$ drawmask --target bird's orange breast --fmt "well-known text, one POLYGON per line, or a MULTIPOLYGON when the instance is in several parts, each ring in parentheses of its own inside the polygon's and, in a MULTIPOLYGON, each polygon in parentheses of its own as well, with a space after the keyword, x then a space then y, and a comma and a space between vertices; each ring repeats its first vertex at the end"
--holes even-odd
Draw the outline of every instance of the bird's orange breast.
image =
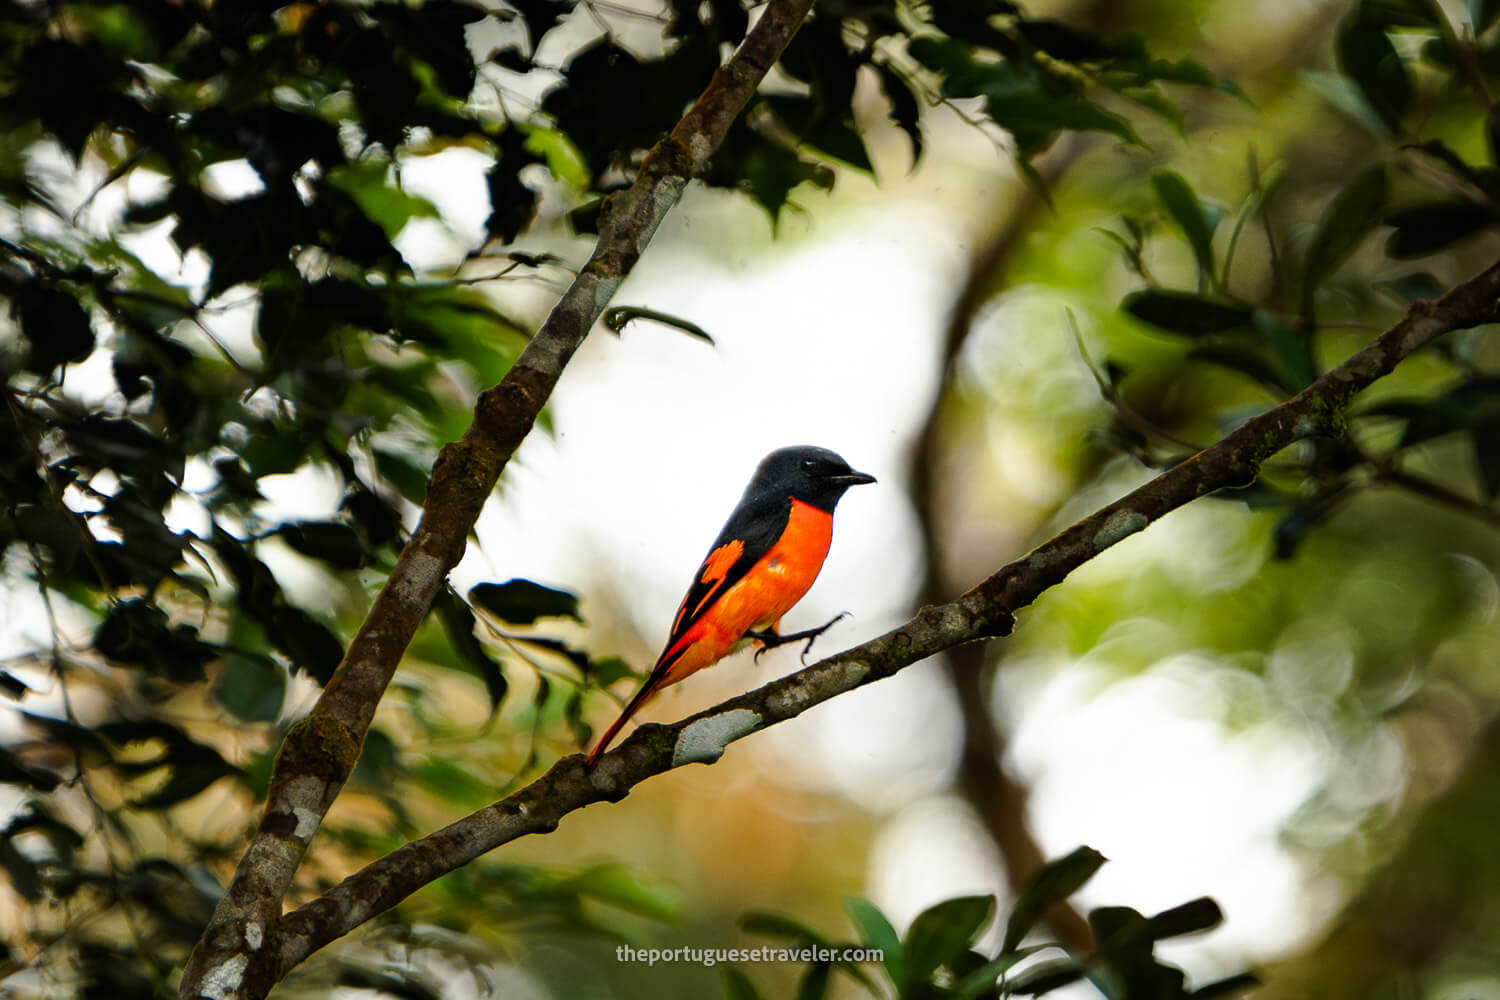
POLYGON ((787 525, 780 538, 750 570, 719 597, 712 608, 686 633, 676 646, 686 648, 669 669, 663 684, 672 684, 726 656, 747 632, 776 624, 803 596, 816 580, 831 545, 833 515, 793 498, 787 525))

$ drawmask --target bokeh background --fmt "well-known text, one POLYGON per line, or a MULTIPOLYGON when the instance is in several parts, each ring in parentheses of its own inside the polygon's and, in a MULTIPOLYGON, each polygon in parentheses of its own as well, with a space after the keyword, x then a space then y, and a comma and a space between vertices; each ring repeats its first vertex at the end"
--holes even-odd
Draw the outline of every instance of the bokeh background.
MULTIPOLYGON (((382 705, 359 768, 305 867, 302 894, 518 785, 607 725, 656 655, 688 579, 762 454, 788 443, 823 444, 880 481, 845 497, 824 573, 784 626, 803 628, 849 612, 815 647, 825 654, 893 628, 923 603, 950 597, 1286 394, 1239 362, 1121 311, 1121 299, 1148 283, 1296 307, 1297 265, 1349 180, 1379 162, 1392 177, 1384 211, 1483 189, 1496 168, 1479 86, 1500 63, 1484 43, 1488 4, 1192 3, 1029 3, 1026 12, 1108 38, 1137 34, 1164 58, 1193 58, 1227 86, 1170 89, 1172 115, 1124 110, 1141 143, 1098 132, 1063 133, 1018 170, 1013 140, 963 97, 922 106, 920 159, 874 74, 859 74, 851 108, 869 169, 828 158, 776 213, 741 192, 694 184, 613 301, 678 316, 712 335, 713 345, 648 320, 591 334, 481 517, 454 588, 524 578, 578 595, 577 616, 477 629, 508 686, 501 704, 437 624, 423 629, 382 705), (1347 25, 1376 7, 1417 92, 1398 133, 1347 60, 1347 25), (1164 170, 1186 178, 1210 217, 1223 275, 1204 275, 1158 180, 1164 170), (1438 139, 1478 168, 1454 182, 1442 157, 1412 146, 1438 139), (560 639, 590 664, 536 645, 526 638, 560 639)), ((1310 444, 1285 452, 1252 491, 1197 501, 1104 553, 1019 615, 1015 635, 922 663, 732 747, 719 764, 670 772, 447 878, 298 970, 286 994, 569 997, 720 996, 721 969, 617 963, 614 945, 733 947, 767 942, 743 916, 773 910, 839 940, 853 938, 844 900, 867 897, 901 930, 934 902, 993 892, 1003 913, 1019 866, 1088 844, 1110 859, 1073 901, 1077 911, 1114 904, 1152 913, 1207 894, 1224 910, 1221 928, 1160 950, 1198 984, 1256 967, 1264 996, 1500 997, 1493 779, 1497 586, 1492 435, 1479 430, 1495 352, 1481 329, 1414 358, 1362 399, 1356 445, 1383 460, 1332 466, 1310 444), (1471 414, 1421 435, 1395 403, 1440 397, 1471 414)), ((281 644, 257 660, 232 653, 259 635, 175 576, 151 592, 172 618, 231 652, 205 659, 202 683, 156 689, 86 648, 109 602, 47 581, 19 540, 7 548, 0 618, 9 699, 0 711, 0 743, 23 777, 0 787, 0 816, 51 818, 8 830, 0 892, 0 995, 57 995, 106 982, 98 956, 137 955, 202 920, 250 827, 279 734, 310 707, 318 682, 281 644), (161 809, 136 808, 187 769, 148 766, 159 731, 88 750, 79 730, 161 714, 219 756, 225 770, 161 809)), ((413 275, 481 299, 516 328, 427 343, 369 341, 359 356, 396 400, 350 434, 358 467, 410 529, 425 469, 594 245, 577 227, 579 189, 551 161, 530 166, 536 218, 495 257, 490 149, 431 136, 393 150, 379 180, 404 196, 406 215, 377 220, 413 275)), ((138 211, 168 187, 153 165, 13 123, 7 161, 54 199, 70 230, 13 201, 0 224, 9 245, 113 244, 161 282, 212 306, 171 335, 225 370, 224 385, 293 440, 339 424, 231 374, 258 371, 276 354, 256 287, 216 287, 211 256, 138 211)), ((275 526, 348 518, 348 469, 307 449, 274 455, 252 435, 187 457, 159 523, 203 540, 232 520, 291 604, 346 638, 361 618, 389 555, 336 565, 325 547, 275 526), (232 509, 213 505, 230 451, 246 459, 259 493, 232 509)), ((1403 314, 1402 289, 1445 287, 1492 262, 1488 195, 1472 197, 1481 221, 1415 264, 1368 238, 1322 290, 1315 363, 1334 364, 1403 314)), ((604 35, 645 57, 664 51, 662 23, 643 8, 598 4, 575 10, 533 55, 559 72, 483 71, 469 100, 514 116, 541 106, 575 52, 604 35)), ((799 666, 787 649, 730 659, 655 698, 642 720, 675 720, 799 666)), ((70 407, 129 417, 117 376, 120 332, 68 367, 53 389, 70 407)), ((273 187, 249 157, 228 157, 203 170, 202 189, 229 205, 273 187)), ((490 14, 464 29, 479 55, 526 37, 523 21, 490 14)), ((245 583, 213 550, 179 574, 212 592, 245 583)), ((793 993, 801 966, 744 967, 769 997, 793 993)), ((149 964, 110 988, 159 993, 172 974, 149 964)), ((99 514, 111 490, 97 475, 69 509, 99 514)), ((865 986, 838 974, 833 995, 865 996, 865 986)), ((102 517, 87 519, 95 539, 124 537, 102 517)), ((980 950, 998 948, 1003 920, 985 931, 980 950)), ((24 345, 17 312, 0 337, 24 345)))

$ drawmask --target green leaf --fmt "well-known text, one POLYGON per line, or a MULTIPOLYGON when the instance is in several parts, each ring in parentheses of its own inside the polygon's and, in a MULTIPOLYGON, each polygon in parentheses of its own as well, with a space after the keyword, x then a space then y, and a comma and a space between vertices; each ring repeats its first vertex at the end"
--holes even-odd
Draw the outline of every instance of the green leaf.
POLYGON ((1130 950, 1144 946, 1149 957, 1151 943, 1150 926, 1146 918, 1133 908, 1121 906, 1105 906, 1089 911, 1088 920, 1100 952, 1111 958, 1117 958, 1130 950))
POLYGON ((1467 200, 1446 200, 1425 203, 1397 211, 1385 219, 1386 224, 1396 228, 1386 242, 1386 255, 1396 259, 1410 259, 1434 253, 1494 225, 1496 220, 1493 214, 1483 206, 1467 200))
POLYGON ((1038 963, 1007 982, 1007 989, 1011 994, 1028 995, 1041 995, 1082 979, 1086 968, 1074 958, 1064 958, 1038 963))
POLYGON ((831 946, 828 938, 816 930, 787 915, 763 911, 755 911, 743 915, 739 921, 741 929, 748 933, 828 947, 831 946))
POLYGON ((1022 888, 1012 909, 1002 946, 1002 953, 1013 951, 1052 905, 1065 900, 1083 886, 1098 870, 1106 860, 1102 854, 1087 846, 1082 846, 1065 857, 1045 864, 1022 888))
POLYGON ((1169 170, 1161 170, 1152 175, 1151 183, 1159 200, 1181 229, 1193 250, 1201 272, 1211 277, 1216 273, 1212 241, 1217 218, 1212 220, 1189 183, 1181 175, 1169 170))
POLYGON ((1019 160, 1026 161, 1049 146, 1060 130, 1095 131, 1111 134, 1133 147, 1146 145, 1128 120, 1074 93, 1052 93, 1026 72, 1007 61, 996 63, 977 63, 963 45, 920 38, 912 43, 912 56, 946 72, 942 92, 949 97, 983 96, 989 117, 1013 135, 1019 160))
POLYGON ((306 433, 263 433, 252 436, 239 453, 255 478, 293 472, 306 460, 315 443, 306 433))
POLYGON ((509 365, 513 357, 512 345, 524 328, 518 320, 502 312, 482 293, 474 289, 437 284, 427 285, 399 284, 386 290, 384 305, 398 336, 446 346, 454 355, 470 364, 483 376, 497 375, 509 365), (483 355, 498 355, 498 366, 489 358, 483 355))
POLYGON ((1314 296, 1319 286, 1336 271, 1373 228, 1380 223, 1387 189, 1387 177, 1383 166, 1377 165, 1364 171, 1335 197, 1321 217, 1305 257, 1302 313, 1311 321, 1314 316, 1314 296))
POLYGON ((241 720, 248 722, 272 722, 279 716, 284 698, 287 678, 285 670, 276 662, 266 657, 234 654, 225 661, 214 688, 214 697, 218 703, 241 720))
POLYGON ((743 971, 732 965, 726 965, 721 968, 725 982, 725 990, 726 1000, 762 1000, 761 994, 757 990, 753 983, 743 971))
POLYGON ((336 569, 351 570, 360 568, 368 562, 368 556, 358 533, 347 523, 327 521, 285 522, 278 531, 291 548, 302 554, 326 563, 336 569))
MULTIPOLYGON (((583 189, 588 186, 590 179, 588 167, 581 152, 566 134, 560 131, 536 126, 520 126, 526 135, 524 146, 526 152, 535 154, 543 159, 550 174, 574 189, 583 189)), ((538 0, 542 3, 551 3, 551 0, 538 0)))
POLYGON ((641 319, 653 321, 678 330, 711 345, 715 343, 711 335, 692 322, 674 315, 642 307, 632 306, 612 306, 604 311, 599 320, 609 329, 616 334, 621 334, 625 326, 633 320, 641 319))
POLYGON ((1402 130, 1401 120, 1410 104, 1412 92, 1405 68, 1383 25, 1366 14, 1364 4, 1342 24, 1337 41, 1337 53, 1340 70, 1352 80, 1392 134, 1399 135, 1402 130))
POLYGON ((1120 87, 1118 91, 1122 96, 1156 113, 1168 123, 1178 135, 1185 131, 1185 121, 1178 105, 1172 100, 1157 85, 1120 87))
POLYGON ((573 735, 576 744, 585 751, 593 742, 593 727, 583 719, 583 696, 584 692, 582 688, 574 688, 568 695, 564 703, 563 716, 573 735))
POLYGON ((1108 74, 1127 74, 1136 81, 1145 80, 1178 83, 1208 88, 1213 88, 1242 100, 1247 100, 1238 86, 1229 81, 1217 81, 1213 74, 1199 61, 1191 57, 1172 60, 1152 57, 1139 36, 1128 36, 1116 42, 1117 54, 1108 74))
POLYGON ((1047 148, 1059 130, 1094 131, 1112 134, 1130 146, 1142 147, 1146 145, 1128 120, 1082 98, 1055 96, 1036 90, 1031 92, 992 94, 987 96, 986 109, 993 120, 1012 134, 1017 144, 1018 152, 1023 159, 1028 159, 1047 148))
POLYGON ((1466 4, 1473 30, 1473 34, 1476 38, 1490 28, 1500 16, 1500 0, 1467 0, 1466 4))
POLYGON ((56 788, 60 781, 58 777, 50 772, 27 765, 4 747, 0 747, 0 783, 11 784, 31 787, 43 792, 49 792, 56 788))
POLYGON ((1020 962, 1051 945, 1036 945, 1003 954, 964 976, 953 988, 952 1000, 974 1000, 994 990, 999 978, 1020 962))
POLYGON ((1154 940, 1159 940, 1193 934, 1212 929, 1222 923, 1224 917, 1222 909, 1211 897, 1200 897, 1158 913, 1149 918, 1149 933, 1154 940))
POLYGON ((605 173, 615 164, 627 160, 631 151, 650 147, 664 133, 674 126, 694 92, 718 67, 717 51, 700 37, 686 39, 668 54, 658 58, 640 58, 607 35, 574 50, 567 63, 567 85, 550 90, 542 101, 542 111, 552 118, 578 148, 596 178, 605 173))
POLYGON ((1252 322, 1254 329, 1264 337, 1291 376, 1288 388, 1295 392, 1312 383, 1316 377, 1310 336, 1285 324, 1272 314, 1264 310, 1257 309, 1253 312, 1252 322))
POLYGON ((203 761, 173 766, 170 778, 166 784, 153 794, 133 803, 134 808, 149 810, 160 810, 184 801, 199 794, 220 778, 236 773, 236 769, 221 760, 213 762, 203 761))
POLYGON ((46 375, 59 365, 84 360, 93 352, 95 341, 88 314, 75 297, 58 289, 32 286, 18 295, 15 310, 22 334, 29 344, 25 363, 28 370, 40 375, 46 375))
POLYGON ((421 505, 424 501, 429 475, 429 470, 413 461, 409 456, 375 446, 372 450, 376 469, 403 497, 414 504, 421 505))
POLYGON ((1128 295, 1122 302, 1123 310, 1138 319, 1166 332, 1194 336, 1234 329, 1249 326, 1253 311, 1247 306, 1225 303, 1192 293, 1157 289, 1146 289, 1128 295))
POLYGON ((1448 144, 1440 140, 1429 140, 1421 143, 1404 146, 1404 150, 1420 153, 1437 161, 1447 168, 1457 178, 1493 196, 1495 191, 1491 182, 1494 177, 1493 168, 1476 167, 1472 165, 1448 144))
POLYGON ((1260 349, 1240 344, 1205 344, 1195 348, 1186 355, 1189 360, 1212 364, 1247 376, 1274 391, 1289 393, 1294 392, 1288 373, 1263 354, 1260 349))
MULTIPOLYGON (((931 34, 921 34, 911 40, 907 47, 907 54, 921 65, 936 73, 967 78, 974 73, 974 61, 969 47, 954 39, 931 34)), ((970 90, 965 96, 973 96, 974 91, 970 90)))
POLYGON ((187 625, 169 626, 166 612, 140 598, 116 604, 94 634, 94 647, 99 652, 122 663, 137 664, 178 682, 193 682, 203 679, 203 665, 219 656, 219 648, 197 639, 197 630, 187 625))
POLYGON ((815 149, 866 173, 874 171, 862 137, 844 118, 820 110, 815 101, 806 97, 778 97, 766 97, 766 104, 773 109, 780 120, 796 137, 815 149))
MULTIPOLYGON (((1131 1000, 1138 997, 1184 997, 1185 976, 1180 969, 1157 960, 1154 954, 1156 940, 1151 921, 1130 907, 1101 907, 1089 913, 1089 921, 1097 945, 1098 957, 1088 974, 1095 986, 1111 1000, 1131 1000)), ((1186 907, 1180 917, 1171 916, 1178 911, 1167 911, 1170 920, 1180 919, 1184 924, 1201 922, 1204 916, 1199 900, 1186 907)))
POLYGON ((491 783, 480 778, 461 763, 442 757, 431 757, 415 766, 409 767, 409 772, 421 788, 460 808, 474 808, 493 799, 494 788, 491 783))
POLYGON ((799 985, 795 1000, 822 1000, 827 994, 831 978, 832 966, 825 962, 816 962, 811 964, 807 972, 799 985))
POLYGON ((471 609, 449 587, 445 587, 434 600, 433 609, 437 614, 451 645, 462 661, 484 683, 489 697, 491 714, 498 710, 508 689, 508 683, 499 664, 489 653, 474 633, 476 621, 471 609))
POLYGON ((1372 416, 1388 417, 1406 421, 1399 446, 1404 448, 1438 437, 1465 429, 1469 426, 1469 410, 1454 399, 1440 398, 1435 399, 1419 398, 1394 398, 1370 405, 1356 414, 1361 417, 1372 416))
POLYGON ((592 661, 592 674, 596 685, 601 688, 609 688, 618 681, 627 678, 644 679, 644 675, 630 667, 627 661, 619 657, 607 657, 592 661))
POLYGON ((947 965, 968 951, 995 913, 997 899, 990 895, 976 895, 943 901, 925 910, 915 918, 903 942, 905 973, 903 980, 905 988, 914 989, 917 985, 929 982, 937 968, 947 965))
POLYGON ((367 733, 352 775, 351 779, 375 788, 388 791, 393 789, 396 782, 402 775, 400 750, 393 739, 380 727, 372 726, 367 733))
POLYGON ((560 887, 566 890, 577 892, 647 918, 665 923, 675 923, 681 919, 685 909, 683 900, 663 884, 656 884, 645 880, 625 865, 610 863, 593 867, 565 880, 560 887))
POLYGON ((371 544, 381 546, 396 541, 400 536, 401 524, 399 514, 381 497, 360 485, 349 489, 339 507, 352 517, 354 525, 371 544))
POLYGON ((1434 300, 1441 297, 1447 289, 1429 272, 1415 272, 1395 278, 1375 281, 1373 286, 1396 296, 1402 303, 1409 303, 1421 300, 1434 300))
POLYGON ((305 670, 321 684, 326 684, 343 657, 343 644, 328 628, 301 609, 290 606, 277 606, 262 624, 272 644, 292 661, 294 665, 305 670))
MULTIPOLYGON (((485 223, 485 230, 488 235, 509 245, 534 218, 540 195, 520 180, 519 172, 523 167, 539 161, 539 155, 528 148, 528 139, 518 128, 509 128, 495 140, 498 158, 486 175, 491 211, 485 223)), ((574 169, 581 170, 581 165, 575 162, 574 169)))
POLYGON ((1389 134, 1388 128, 1356 84, 1347 77, 1339 74, 1305 69, 1300 75, 1308 89, 1321 97, 1335 109, 1361 124, 1377 136, 1384 138, 1389 134))
POLYGON ((590 676, 592 669, 592 662, 586 653, 571 646, 561 640, 549 637, 517 636, 514 641, 555 654, 567 660, 578 670, 581 677, 586 678, 590 676))
POLYGON ((373 158, 333 167, 328 173, 328 183, 349 195, 367 217, 381 227, 388 239, 394 239, 412 218, 440 218, 440 213, 434 204, 428 199, 406 193, 397 184, 387 182, 394 179, 391 166, 382 160, 373 158))
POLYGON ((0 835, 0 867, 4 868, 14 891, 23 899, 29 902, 35 902, 42 897, 42 884, 41 875, 37 865, 17 850, 11 837, 7 832, 0 835))
POLYGON ((907 83, 887 66, 881 64, 878 68, 883 89, 890 104, 890 115, 893 122, 906 133, 912 144, 912 156, 913 168, 920 161, 924 148, 920 122, 920 106, 907 83))
POLYGON ((529 625, 544 617, 563 617, 580 621, 577 596, 568 592, 546 587, 526 579, 513 579, 503 584, 486 583, 477 585, 468 592, 469 600, 507 623, 515 625, 529 625))
POLYGON ((805 183, 811 183, 814 187, 825 190, 832 189, 835 173, 828 167, 802 159, 794 151, 762 141, 753 147, 743 165, 743 183, 753 199, 764 208, 775 226, 794 189, 805 183))
POLYGON ((893 983, 900 984, 905 982, 904 967, 905 963, 904 952, 899 936, 883 913, 872 903, 860 897, 850 897, 845 900, 845 908, 860 935, 861 942, 868 947, 878 949, 882 952, 884 966, 893 983))

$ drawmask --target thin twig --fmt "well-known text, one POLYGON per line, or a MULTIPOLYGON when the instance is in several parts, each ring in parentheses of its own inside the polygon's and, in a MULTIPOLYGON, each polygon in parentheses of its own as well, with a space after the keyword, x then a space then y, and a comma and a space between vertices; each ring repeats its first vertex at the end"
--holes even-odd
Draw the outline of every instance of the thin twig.
POLYGON ((1500 529, 1500 511, 1457 493, 1437 482, 1393 467, 1378 469, 1373 481, 1404 489, 1471 517, 1493 528, 1500 529))
POLYGON ((1491 122, 1496 120, 1496 105, 1487 81, 1476 63, 1473 44, 1460 38, 1443 5, 1439 0, 1427 0, 1427 5, 1438 28, 1446 41, 1465 79, 1475 95, 1483 105, 1491 122))

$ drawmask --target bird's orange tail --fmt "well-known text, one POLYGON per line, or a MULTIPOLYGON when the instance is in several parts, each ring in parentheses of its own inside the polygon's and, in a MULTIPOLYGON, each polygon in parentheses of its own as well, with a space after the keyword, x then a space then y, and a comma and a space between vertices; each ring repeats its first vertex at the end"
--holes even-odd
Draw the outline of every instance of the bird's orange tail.
POLYGON ((646 701, 651 696, 659 689, 661 673, 657 671, 639 690, 626 706, 620 715, 589 752, 586 758, 586 766, 592 767, 597 760, 607 749, 622 727, 646 701))

